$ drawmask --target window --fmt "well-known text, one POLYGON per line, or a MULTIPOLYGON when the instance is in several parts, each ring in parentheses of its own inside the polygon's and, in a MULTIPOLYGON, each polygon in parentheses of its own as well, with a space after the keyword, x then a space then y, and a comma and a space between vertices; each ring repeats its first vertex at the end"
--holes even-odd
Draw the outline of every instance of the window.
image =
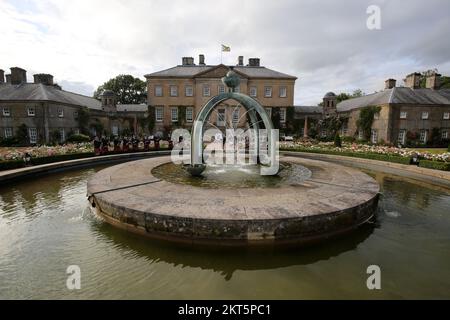
POLYGON ((64 128, 60 128, 59 131, 60 137, 60 141, 61 143, 65 142, 65 132, 64 128))
POLYGON ((444 120, 449 120, 450 118, 450 112, 444 112, 443 117, 444 120))
POLYGON ((225 113, 225 109, 220 109, 218 110, 217 121, 217 125, 220 126, 224 126, 225 124, 226 115, 225 113))
POLYGON ((363 140, 365 139, 364 135, 364 131, 363 130, 359 130, 358 133, 358 138, 359 140, 363 140))
POLYGON ((239 122, 239 115, 240 111, 239 108, 237 108, 233 110, 232 119, 233 123, 235 123, 235 124, 239 122))
POLYGON ((398 140, 398 144, 403 145, 405 144, 406 132, 406 130, 405 129, 401 129, 399 132, 398 140))
POLYGON ((266 86, 264 89, 264 96, 269 98, 272 97, 272 87, 266 86))
POLYGON ((73 113, 74 119, 77 119, 78 117, 78 112, 76 111, 73 113))
POLYGON ((35 116, 35 108, 33 107, 28 107, 27 111, 28 115, 28 116, 33 117, 35 116))
POLYGON ((233 92, 238 93, 240 93, 240 86, 238 86, 234 88, 233 92))
POLYGON ((379 112, 375 112, 377 113, 374 113, 374 120, 379 120, 380 116, 379 112))
POLYGON ((286 110, 287 109, 283 108, 281 109, 280 110, 280 123, 285 123, 286 121, 286 110))
POLYGON ((218 88, 218 93, 221 94, 225 93, 225 86, 223 85, 219 85, 218 88))
POLYGON ((79 135, 80 133, 80 129, 78 128, 74 128, 74 130, 73 130, 75 135, 79 135))
POLYGON ((249 91, 249 95, 252 97, 257 97, 257 87, 250 87, 249 91))
POLYGON ((190 97, 194 96, 193 95, 193 87, 189 85, 190 86, 186 86, 185 89, 185 96, 190 97))
POLYGON ((324 127, 323 129, 322 127, 320 135, 322 138, 327 136, 327 131, 324 127))
POLYGON ((280 87, 279 90, 279 97, 285 98, 286 96, 287 98, 287 88, 285 87, 280 87))
POLYGON ((375 144, 378 142, 378 134, 377 130, 373 129, 371 131, 371 141, 374 145, 375 144))
POLYGON ((210 89, 209 85, 204 85, 203 88, 203 96, 207 97, 210 96, 210 89))
POLYGON ((172 109, 171 107, 171 121, 173 122, 177 122, 178 120, 178 109, 177 107, 173 107, 172 109))
POLYGON ((111 130, 112 134, 112 135, 117 136, 118 136, 119 132, 119 129, 117 125, 113 125, 111 130))
POLYGON ((178 87, 176 86, 170 86, 170 96, 173 97, 177 97, 178 95, 178 87))
POLYGON ((10 110, 10 108, 8 107, 4 107, 3 110, 3 116, 8 117, 11 115, 10 110))
POLYGON ((271 118, 272 114, 272 109, 270 108, 265 108, 266 113, 267 113, 269 118, 271 118))
POLYGON ((406 119, 407 117, 407 112, 405 111, 401 111, 400 114, 400 119, 406 119))
POLYGON ((64 118, 64 113, 63 108, 58 108, 57 111, 58 117, 62 118, 63 116, 64 118))
POLYGON ((420 130, 420 137, 419 139, 422 144, 425 144, 427 141, 427 130, 420 130))
POLYGON ((441 139, 446 140, 447 140, 449 136, 448 134, 448 130, 446 129, 445 129, 441 131, 441 139))
POLYGON ((28 131, 29 137, 29 141, 31 144, 35 144, 37 141, 37 129, 35 128, 29 128, 28 131))
POLYGON ((12 138, 13 136, 13 129, 11 128, 5 128, 4 131, 4 138, 12 138))
POLYGON ((193 120, 193 109, 192 107, 188 107, 186 110, 186 121, 188 122, 192 122, 193 120))
POLYGON ((155 116, 156 122, 162 122, 163 120, 163 115, 164 111, 163 107, 156 107, 155 112, 155 116))
POLYGON ((346 136, 348 133, 348 124, 347 122, 343 122, 341 129, 341 134, 342 136, 346 136))
POLYGON ((422 119, 423 120, 427 120, 429 116, 429 113, 427 112, 422 112, 421 120, 422 119))
POLYGON ((156 85, 155 88, 155 96, 158 97, 162 97, 163 95, 163 90, 162 86, 158 85, 156 85))

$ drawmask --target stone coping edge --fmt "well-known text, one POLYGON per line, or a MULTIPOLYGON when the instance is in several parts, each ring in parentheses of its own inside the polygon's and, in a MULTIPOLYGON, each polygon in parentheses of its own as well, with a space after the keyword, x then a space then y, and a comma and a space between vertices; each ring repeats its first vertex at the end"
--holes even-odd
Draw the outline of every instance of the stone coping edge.
POLYGON ((134 153, 116 154, 112 155, 98 156, 72 160, 57 162, 46 164, 33 166, 22 168, 3 171, 0 172, 0 186, 9 182, 32 176, 38 174, 50 173, 82 167, 87 167, 104 163, 106 163, 127 160, 137 160, 150 157, 154 157, 170 155, 171 151, 165 150, 161 151, 154 151, 134 153))
POLYGON ((373 170, 404 177, 426 182, 448 188, 450 188, 450 172, 418 167, 413 165, 407 165, 396 163, 376 160, 361 158, 336 155, 290 151, 280 151, 280 155, 297 157, 301 157, 332 162, 352 167, 363 169, 373 170))

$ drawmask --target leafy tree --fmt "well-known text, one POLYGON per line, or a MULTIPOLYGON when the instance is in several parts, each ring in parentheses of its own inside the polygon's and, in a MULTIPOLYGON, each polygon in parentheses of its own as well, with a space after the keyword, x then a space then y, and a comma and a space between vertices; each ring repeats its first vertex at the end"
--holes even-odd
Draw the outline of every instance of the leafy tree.
POLYGON ((76 120, 77 120, 79 128, 81 133, 87 135, 89 134, 88 127, 90 117, 89 110, 88 108, 82 108, 78 110, 78 115, 76 120))
MULTIPOLYGON (((358 97, 364 96, 365 94, 361 89, 357 89, 352 92, 354 93, 346 93, 344 92, 340 93, 336 96, 337 102, 338 103, 340 103, 342 101, 358 97)), ((320 105, 318 106, 323 106, 323 102, 322 102, 318 104, 320 105)))
POLYGON ((94 94, 94 97, 98 99, 105 90, 109 90, 113 91, 116 95, 118 103, 123 104, 136 104, 145 103, 147 98, 146 93, 146 82, 134 77, 130 75, 119 75, 116 77, 111 79, 99 87, 97 89, 94 94))
MULTIPOLYGON (((432 75, 438 73, 438 69, 431 69, 424 71, 420 72, 420 88, 426 88, 426 79, 427 77, 432 75)), ((450 88, 450 77, 448 76, 441 76, 440 79, 440 84, 438 89, 446 89, 450 88)))

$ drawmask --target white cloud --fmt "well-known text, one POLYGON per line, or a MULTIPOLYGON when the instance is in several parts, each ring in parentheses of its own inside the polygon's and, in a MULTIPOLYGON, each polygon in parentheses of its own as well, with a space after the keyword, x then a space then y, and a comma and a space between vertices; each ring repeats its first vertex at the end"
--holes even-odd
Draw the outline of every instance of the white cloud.
POLYGON ((93 89, 117 74, 127 73, 143 78, 144 74, 163 69, 179 64, 182 56, 196 56, 200 53, 205 53, 207 63, 215 64, 220 62, 220 43, 231 45, 232 52, 224 55, 224 63, 235 64, 238 55, 260 57, 263 65, 298 77, 295 104, 317 104, 326 91, 350 91, 360 87, 365 93, 382 89, 384 78, 395 77, 400 80, 409 72, 436 67, 444 74, 450 73, 450 42, 446 41, 450 25, 447 15, 450 5, 447 0, 415 1, 367 1, 363 0, 337 1, 291 1, 229 0, 225 2, 207 1, 89 0, 38 0, 16 1, 0 0, 0 67, 6 69, 12 66, 21 66, 30 72, 49 72, 68 89, 91 95, 93 89), (382 12, 382 31, 369 31, 366 27, 366 7, 371 4, 380 5, 382 12))

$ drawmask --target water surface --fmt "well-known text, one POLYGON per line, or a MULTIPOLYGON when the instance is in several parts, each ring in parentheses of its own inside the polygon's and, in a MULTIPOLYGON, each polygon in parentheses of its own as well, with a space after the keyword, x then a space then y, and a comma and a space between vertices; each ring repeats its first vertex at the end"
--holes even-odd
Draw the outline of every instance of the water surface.
POLYGON ((73 298, 118 299, 310 299, 318 298, 335 299, 361 298, 366 299, 389 298, 450 298, 450 190, 376 173, 371 173, 381 185, 383 195, 380 201, 376 225, 368 226, 343 238, 308 248, 284 251, 218 251, 174 246, 142 238, 117 229, 102 222, 87 210, 86 191, 86 180, 97 171, 101 167, 56 174, 16 183, 0 189, 0 298, 51 299, 73 298), (366 286, 367 267, 373 264, 379 265, 382 272, 382 291, 369 291, 366 286), (81 291, 69 291, 66 287, 66 267, 77 264, 81 269, 81 291))

